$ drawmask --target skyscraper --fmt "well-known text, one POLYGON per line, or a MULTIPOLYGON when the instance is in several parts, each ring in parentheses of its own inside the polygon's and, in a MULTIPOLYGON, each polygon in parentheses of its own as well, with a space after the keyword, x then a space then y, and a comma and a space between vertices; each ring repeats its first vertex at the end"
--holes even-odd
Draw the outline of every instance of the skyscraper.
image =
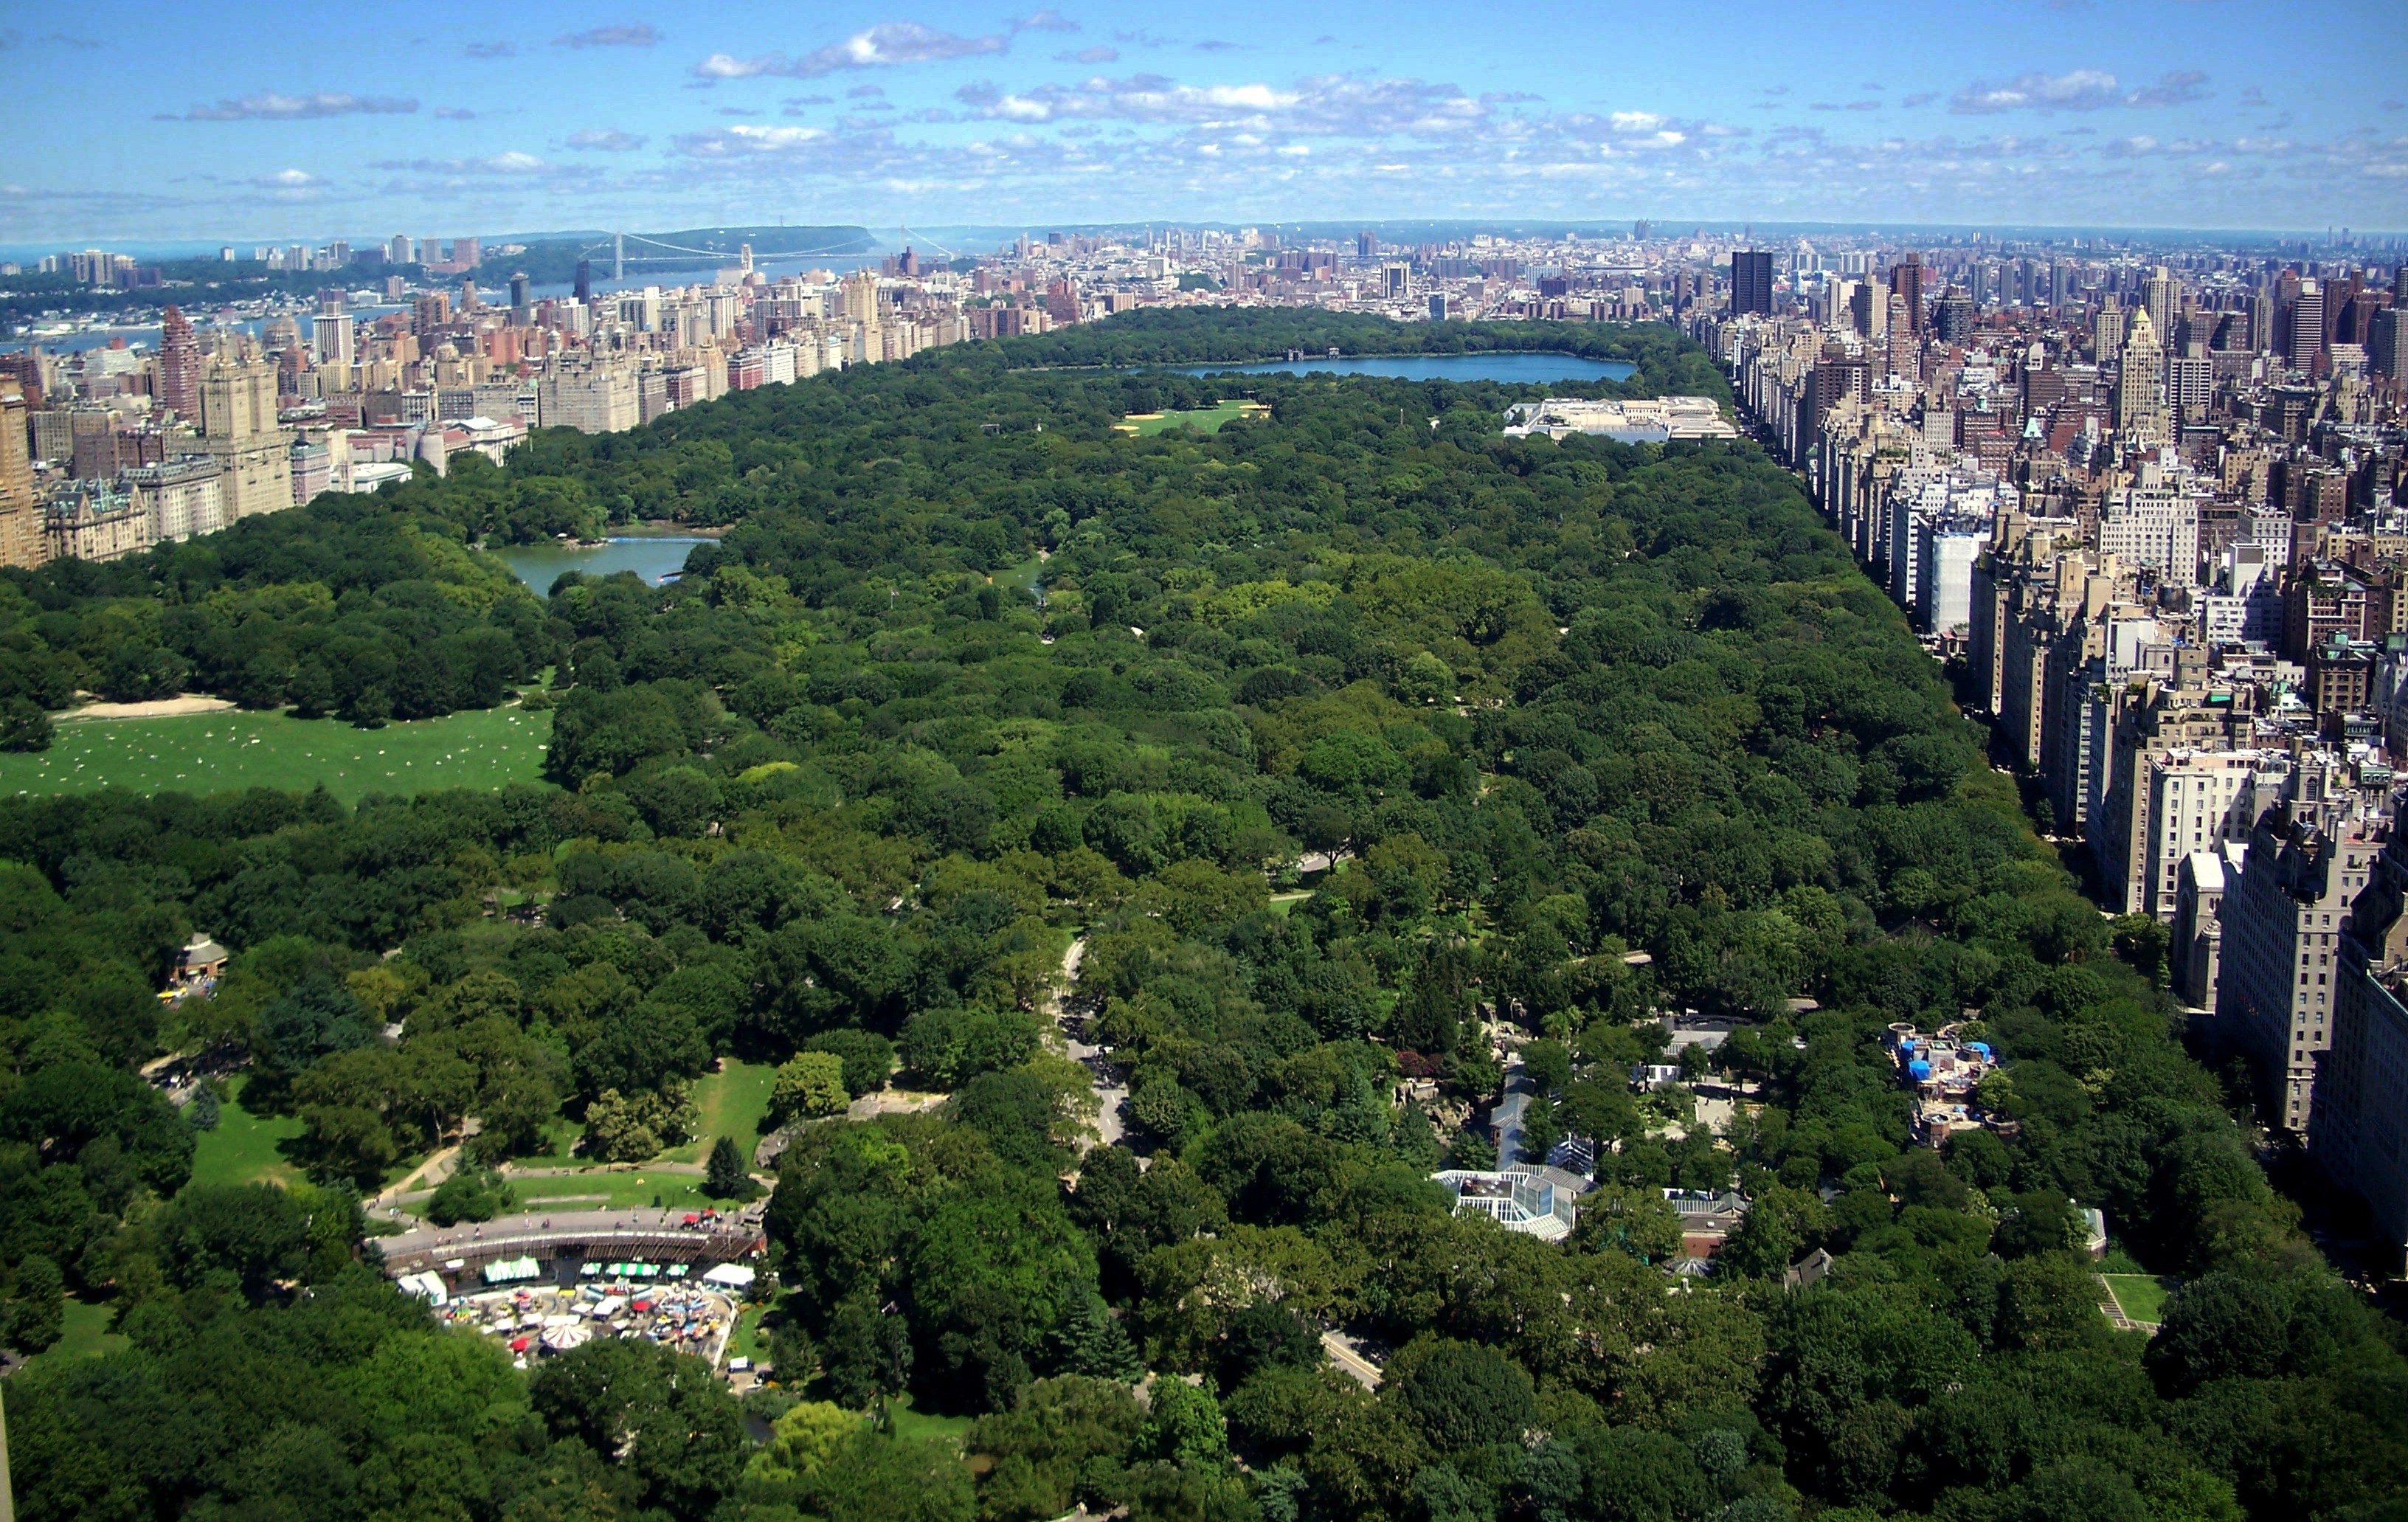
POLYGON ((1911 331, 1919 336, 1923 332, 1925 324, 1923 269, 1919 252, 1909 251, 1891 270, 1890 290, 1905 299, 1907 319, 1911 331))
POLYGON ((178 307, 170 305, 164 310, 159 355, 159 401, 183 421, 196 421, 200 412, 200 354, 192 326, 178 307))
POLYGON ((1770 315, 1773 309, 1773 254, 1768 251, 1734 251, 1731 257, 1731 314, 1735 316, 1752 313, 1770 315))
POLYGON ((2135 311, 2121 350, 2114 397, 2116 429, 2143 446, 2166 442, 2170 434, 2164 401, 2164 352, 2145 307, 2135 311))
POLYGON ((249 356, 214 364, 202 375, 202 450, 219 460, 223 472, 223 514, 228 521, 291 507, 290 432, 280 426, 277 409, 277 370, 274 366, 249 356))
POLYGON ((15 380, 0 380, 0 566, 32 567, 48 559, 48 538, 34 486, 24 397, 15 380))
POLYGON ((592 265, 589 259, 580 259, 576 268, 574 291, 575 299, 581 305, 591 305, 593 298, 592 265))
MULTIPOLYGON (((348 313, 322 313, 312 320, 312 348, 315 363, 319 367, 338 372, 348 371, 354 360, 354 321, 348 313)), ((337 374, 338 389, 348 389, 348 378, 337 374)), ((268 415, 271 424, 274 420, 272 402, 268 415)))
POLYGON ((2307 368, 2323 350, 2325 337, 2324 294, 2318 281, 2311 279, 2300 280, 2297 300, 2291 310, 2291 320, 2285 348, 2285 356, 2294 367, 2307 368))
POLYGON ((2158 266, 2143 282, 2143 303, 2161 341, 2172 336, 2179 309, 2180 285, 2164 266, 2158 266))

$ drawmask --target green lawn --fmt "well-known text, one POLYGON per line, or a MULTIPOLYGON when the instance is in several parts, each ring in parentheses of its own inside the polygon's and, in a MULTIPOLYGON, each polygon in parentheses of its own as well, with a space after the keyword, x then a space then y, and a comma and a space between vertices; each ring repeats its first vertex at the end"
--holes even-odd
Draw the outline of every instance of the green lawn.
POLYGON ((633 1172, 604 1171, 509 1180, 522 1210, 541 1211, 548 1203, 560 1210, 649 1209, 657 1198, 664 1209, 697 1210, 723 1203, 702 1194, 700 1175, 666 1173, 639 1169, 633 1172))
POLYGON ((1211 408, 1168 411, 1159 414, 1132 416, 1117 425, 1124 431, 1144 438, 1182 426, 1192 426, 1204 433, 1217 433, 1226 424, 1252 411, 1268 410, 1260 404, 1231 399, 1220 401, 1211 408))
POLYGON ((193 1172, 194 1182, 221 1185, 270 1181, 294 1183, 302 1176, 278 1151, 279 1142, 299 1136, 304 1127, 296 1116, 266 1117, 252 1114, 240 1105, 239 1095, 247 1078, 236 1078, 232 1096, 222 1103, 219 1126, 213 1130, 197 1133, 193 1172))
POLYGON ((695 1082, 695 1095, 699 1119, 695 1140, 662 1154, 670 1160, 704 1162, 717 1136, 733 1136, 749 1165, 752 1149, 761 1134, 760 1124, 768 1113, 776 1069, 769 1064, 739 1062, 732 1058, 724 1060, 723 1071, 708 1074, 695 1082))
POLYGON ((2175 1284, 2173 1280, 2143 1274, 2109 1274, 2103 1276, 2127 1318, 2137 1323, 2156 1324, 2161 1321, 2163 1307, 2175 1284))
POLYGON ((50 1349, 28 1361, 29 1367, 34 1363, 72 1361, 103 1356, 131 1346, 128 1337, 110 1329, 116 1313, 112 1306, 93 1304, 70 1297, 64 1304, 63 1338, 50 1349))
POLYGON ((199 794, 259 787, 302 791, 321 783, 348 803, 368 791, 408 792, 452 787, 495 789, 510 782, 538 783, 552 714, 510 706, 363 730, 329 718, 305 722, 281 713, 221 712, 154 719, 67 721, 58 724, 51 749, 38 754, 0 754, 0 796, 76 792, 114 784, 147 793, 172 791, 199 794))
POLYGON ((1041 575, 1046 564, 1045 560, 1033 555, 1026 560, 1007 569, 996 572, 993 578, 996 585, 1025 589, 1035 583, 1041 575))
POLYGON ((771 1359, 769 1343, 762 1328, 762 1320, 772 1307, 765 1303, 747 1305, 739 1313, 738 1322, 731 1334, 727 1353, 730 1357, 747 1357, 758 1364, 771 1359))
POLYGON ((921 1413, 912 1408, 910 1398, 907 1395, 896 1398, 889 1406, 896 1437, 908 1440, 941 1439, 957 1444, 963 1441, 971 1422, 969 1417, 948 1417, 921 1413))

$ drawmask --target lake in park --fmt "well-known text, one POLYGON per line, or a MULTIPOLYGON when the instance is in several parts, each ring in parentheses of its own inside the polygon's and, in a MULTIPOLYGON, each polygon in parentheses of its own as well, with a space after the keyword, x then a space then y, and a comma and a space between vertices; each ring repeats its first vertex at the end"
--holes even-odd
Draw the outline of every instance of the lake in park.
POLYGON ((596 577, 632 570, 649 584, 660 584, 668 575, 681 570, 694 546, 711 540, 693 536, 617 537, 597 544, 551 543, 495 547, 488 552, 502 559, 518 577, 540 596, 547 596, 553 582, 564 573, 574 569, 596 577))
POLYGON ((1624 380, 1636 373, 1636 366, 1628 363, 1547 352, 1490 352, 1474 354, 1322 357, 1238 365, 1194 365, 1174 367, 1183 374, 1247 373, 1329 373, 1418 380, 1486 380, 1509 383, 1547 383, 1569 380, 1624 380))

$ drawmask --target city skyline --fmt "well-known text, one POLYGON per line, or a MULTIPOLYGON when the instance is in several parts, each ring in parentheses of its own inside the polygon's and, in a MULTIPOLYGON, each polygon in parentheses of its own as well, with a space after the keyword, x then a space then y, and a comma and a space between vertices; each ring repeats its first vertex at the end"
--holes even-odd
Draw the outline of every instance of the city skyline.
POLYGON ((1416 218, 1699 219, 2390 232, 2408 225, 2408 106, 2329 39, 2382 35, 2381 8, 2166 0, 2123 8, 2036 0, 2021 12, 1952 6, 1906 14, 1844 5, 1779 28, 1749 10, 1608 16, 1543 3, 1479 31, 1423 6, 1321 7, 1300 26, 1292 13, 1242 4, 1175 32, 1128 5, 1066 6, 1012 14, 968 5, 853 6, 772 16, 707 6, 666 13, 539 5, 461 29, 319 14, 299 27, 237 7, 0 30, 0 50, 30 99, 20 165, 0 189, 0 243, 321 237, 328 228, 667 226, 784 221, 862 225, 1416 218), (105 133, 86 130, 91 105, 129 90, 136 97, 105 133), (127 66, 146 55, 177 59, 174 72, 127 66))

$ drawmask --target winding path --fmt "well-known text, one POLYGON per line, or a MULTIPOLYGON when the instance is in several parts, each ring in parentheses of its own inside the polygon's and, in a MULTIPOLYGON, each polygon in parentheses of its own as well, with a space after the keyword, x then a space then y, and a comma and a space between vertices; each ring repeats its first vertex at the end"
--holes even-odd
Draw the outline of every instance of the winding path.
POLYGON ((1070 1011, 1068 1002, 1088 942, 1081 934, 1065 949, 1060 984, 1049 997, 1050 1012, 1062 1034, 1068 1055, 1088 1071, 1097 1108, 1096 1122, 1100 1143, 1116 1145, 1125 1133, 1120 1109, 1128 1096, 1125 1082, 1102 1047, 1082 1040, 1087 1021, 1070 1011))

